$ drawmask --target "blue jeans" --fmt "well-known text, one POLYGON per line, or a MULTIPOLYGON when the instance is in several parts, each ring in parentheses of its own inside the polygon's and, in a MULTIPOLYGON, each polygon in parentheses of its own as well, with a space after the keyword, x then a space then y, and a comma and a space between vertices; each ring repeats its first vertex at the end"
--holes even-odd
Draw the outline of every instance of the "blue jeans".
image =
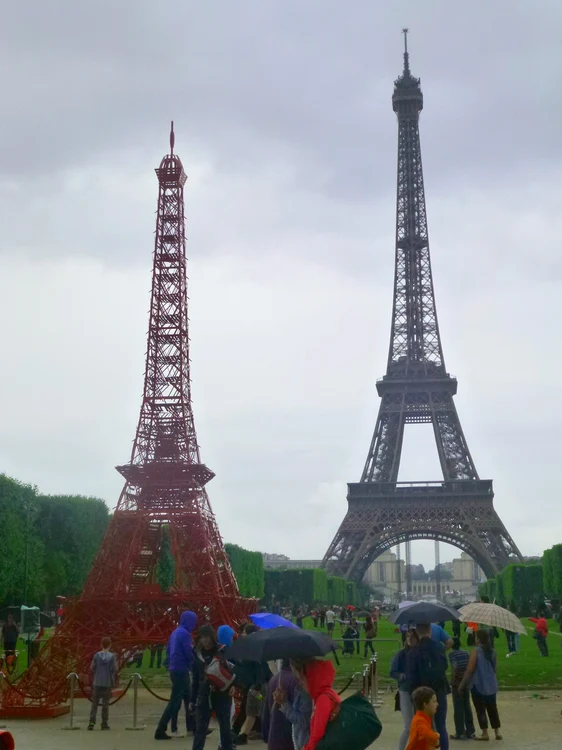
POLYGON ((446 726, 447 710, 447 692, 444 690, 435 691, 436 693, 438 704, 438 708, 434 718, 436 731, 440 734, 440 750, 449 750, 449 737, 446 726))
POLYGON ((170 677, 172 685, 171 694, 169 701, 161 717, 156 730, 156 735, 166 733, 168 724, 172 718, 178 714, 184 695, 190 691, 190 674, 187 670, 186 672, 170 672, 170 677))

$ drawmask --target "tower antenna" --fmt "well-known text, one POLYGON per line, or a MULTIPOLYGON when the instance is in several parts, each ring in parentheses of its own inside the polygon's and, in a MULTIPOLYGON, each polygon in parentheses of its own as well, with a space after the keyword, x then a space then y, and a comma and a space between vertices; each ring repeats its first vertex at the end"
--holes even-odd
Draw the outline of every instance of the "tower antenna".
POLYGON ((410 73, 409 64, 409 56, 407 44, 407 37, 409 32, 409 28, 402 28, 402 32, 404 36, 404 73, 410 73))
POLYGON ((174 152, 175 137, 174 130, 174 123, 175 122, 171 121, 170 138, 170 152, 172 156, 174 152))

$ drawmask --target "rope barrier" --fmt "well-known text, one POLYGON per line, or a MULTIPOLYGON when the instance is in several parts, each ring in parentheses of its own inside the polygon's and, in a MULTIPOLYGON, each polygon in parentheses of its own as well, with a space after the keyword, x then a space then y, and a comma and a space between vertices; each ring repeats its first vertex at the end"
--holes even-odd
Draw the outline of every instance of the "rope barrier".
POLYGON ((355 677, 355 673, 354 675, 352 675, 346 684, 342 689, 338 691, 338 695, 341 695, 348 689, 355 677))
POLYGON ((169 702, 170 699, 168 695, 168 697, 164 697, 160 696, 154 692, 141 676, 140 675, 140 680, 143 685, 148 691, 152 695, 159 700, 167 702, 169 702))
POLYGON ((15 684, 9 681, 4 673, 0 672, 0 675, 4 677, 8 685, 9 689, 13 690, 24 699, 43 700, 50 697, 60 691, 69 678, 67 677, 52 691, 48 693, 40 695, 25 693, 18 689, 15 684))

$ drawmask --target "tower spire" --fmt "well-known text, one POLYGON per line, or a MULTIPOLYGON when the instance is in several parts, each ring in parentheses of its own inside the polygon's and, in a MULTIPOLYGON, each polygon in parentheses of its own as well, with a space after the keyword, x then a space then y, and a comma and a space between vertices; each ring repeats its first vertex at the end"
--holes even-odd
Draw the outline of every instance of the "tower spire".
POLYGON ((407 36, 409 32, 409 28, 402 28, 402 32, 404 36, 404 53, 403 57, 404 59, 404 63, 403 76, 410 75, 409 60, 409 56, 407 44, 407 36))
POLYGON ((175 122, 171 121, 170 137, 170 155, 173 155, 174 151, 175 138, 174 129, 174 123, 175 122))

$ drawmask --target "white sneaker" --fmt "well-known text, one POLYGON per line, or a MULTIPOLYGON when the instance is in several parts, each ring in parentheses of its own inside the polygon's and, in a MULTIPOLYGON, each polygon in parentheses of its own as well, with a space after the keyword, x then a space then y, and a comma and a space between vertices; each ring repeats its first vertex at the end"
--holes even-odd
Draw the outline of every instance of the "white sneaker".
POLYGON ((179 739, 186 737, 184 736, 186 735, 178 730, 174 732, 172 732, 170 733, 172 738, 179 739))

